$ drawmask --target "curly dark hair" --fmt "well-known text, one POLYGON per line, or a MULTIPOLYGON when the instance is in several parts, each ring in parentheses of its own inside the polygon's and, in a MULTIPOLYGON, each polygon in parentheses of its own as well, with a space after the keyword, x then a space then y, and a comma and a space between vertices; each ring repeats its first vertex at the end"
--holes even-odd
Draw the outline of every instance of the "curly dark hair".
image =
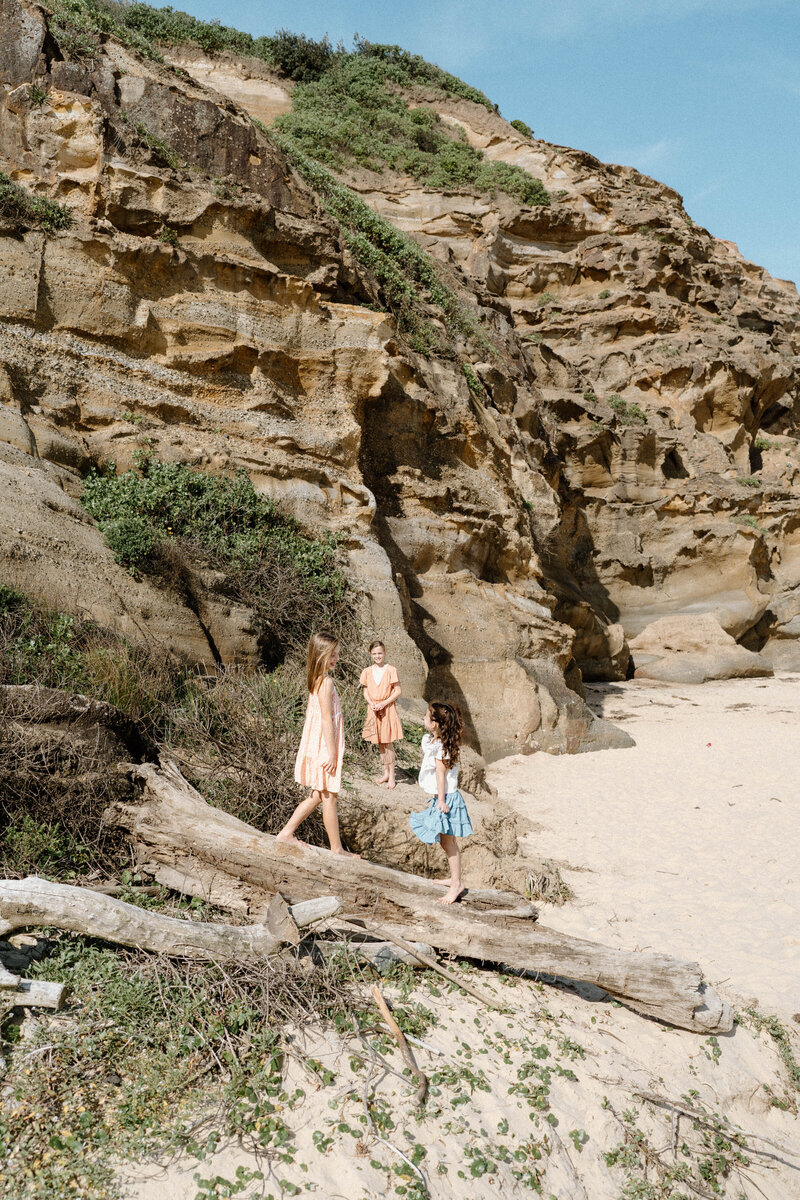
POLYGON ((429 711, 440 732, 445 759, 451 767, 458 762, 464 726, 462 715, 457 704, 438 701, 429 703, 429 711))

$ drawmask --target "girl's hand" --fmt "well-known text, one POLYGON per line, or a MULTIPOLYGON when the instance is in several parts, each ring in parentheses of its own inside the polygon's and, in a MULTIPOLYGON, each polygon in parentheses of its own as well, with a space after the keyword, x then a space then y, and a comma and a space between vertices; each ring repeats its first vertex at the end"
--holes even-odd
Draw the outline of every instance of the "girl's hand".
POLYGON ((449 814, 450 808, 447 804, 445 800, 439 798, 438 803, 438 807, 441 812, 445 814, 449 814))
POLYGON ((326 773, 333 775, 335 774, 338 763, 337 755, 333 754, 327 761, 323 763, 323 768, 326 773))

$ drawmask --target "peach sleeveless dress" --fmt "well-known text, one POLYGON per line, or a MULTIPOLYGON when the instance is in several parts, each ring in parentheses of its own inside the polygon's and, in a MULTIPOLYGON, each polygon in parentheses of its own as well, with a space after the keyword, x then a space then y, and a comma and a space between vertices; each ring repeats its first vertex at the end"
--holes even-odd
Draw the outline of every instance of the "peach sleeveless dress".
MULTIPOLYGON (((403 731, 394 701, 379 714, 368 708, 362 735, 364 739, 376 744, 384 744, 404 739, 403 731)), ((396 667, 386 663, 379 684, 375 682, 372 666, 365 668, 360 677, 360 685, 366 689, 368 698, 377 704, 386 700, 394 687, 399 681, 396 667)))
POLYGON ((318 691, 309 695, 304 725, 295 765, 294 778, 300 784, 315 790, 338 793, 341 786, 341 775, 344 747, 344 723, 338 694, 334 685, 332 695, 333 717, 333 728, 336 745, 336 770, 332 773, 328 772, 323 765, 328 757, 323 730, 321 705, 318 691))

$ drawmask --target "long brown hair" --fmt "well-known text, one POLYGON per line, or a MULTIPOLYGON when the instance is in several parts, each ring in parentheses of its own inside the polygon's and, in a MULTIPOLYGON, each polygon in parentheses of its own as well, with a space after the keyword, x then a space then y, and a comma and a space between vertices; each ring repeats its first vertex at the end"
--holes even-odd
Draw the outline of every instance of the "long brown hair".
POLYGON ((308 691, 312 694, 316 691, 328 671, 330 660, 334 651, 339 645, 339 639, 333 635, 323 632, 319 632, 311 635, 308 646, 306 671, 308 691))
POLYGON ((458 761, 464 726, 462 715, 457 704, 436 701, 429 704, 429 711, 440 732, 444 755, 450 766, 455 765, 458 761))

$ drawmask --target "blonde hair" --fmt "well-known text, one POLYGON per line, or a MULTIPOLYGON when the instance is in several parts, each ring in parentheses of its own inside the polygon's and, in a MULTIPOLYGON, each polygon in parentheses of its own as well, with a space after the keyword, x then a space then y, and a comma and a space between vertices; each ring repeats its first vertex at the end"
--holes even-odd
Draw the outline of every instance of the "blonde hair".
POLYGON ((318 688, 329 668, 330 660, 334 652, 339 646, 339 639, 328 633, 321 632, 312 634, 308 645, 306 671, 308 691, 313 694, 318 688))

